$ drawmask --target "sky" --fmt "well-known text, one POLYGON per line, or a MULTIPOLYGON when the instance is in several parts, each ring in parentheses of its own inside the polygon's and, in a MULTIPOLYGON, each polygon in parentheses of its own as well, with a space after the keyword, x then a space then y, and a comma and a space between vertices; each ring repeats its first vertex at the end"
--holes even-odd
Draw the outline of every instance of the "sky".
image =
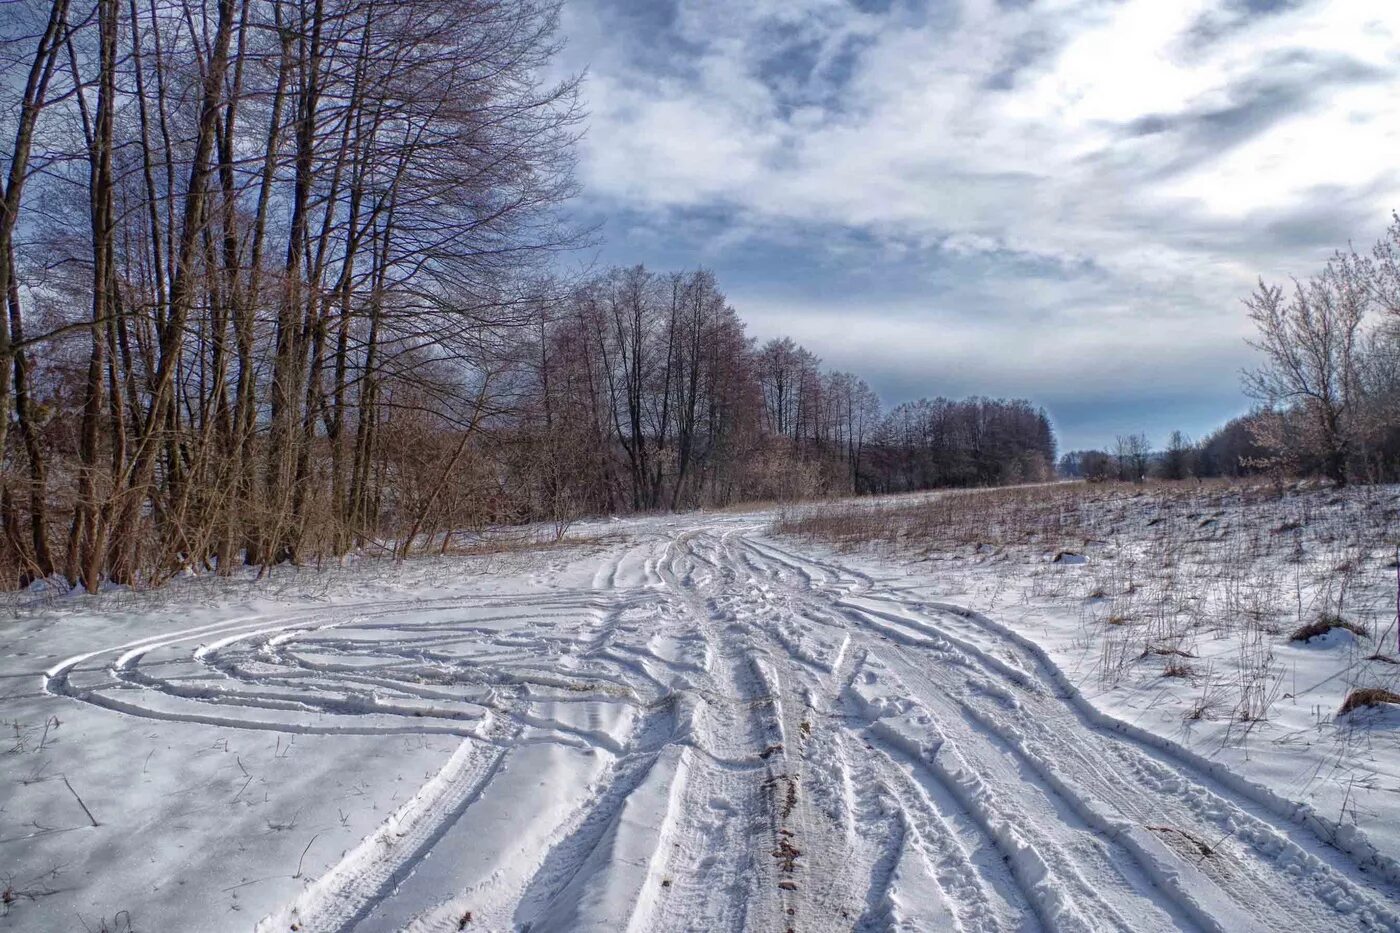
POLYGON ((1400 3, 1395 0, 931 0, 565 0, 559 69, 583 74, 588 123, 580 154, 578 216, 601 229, 593 263, 712 269, 754 337, 792 336, 833 367, 862 375, 889 405, 926 395, 1028 397, 1049 411, 1064 449, 1106 445, 1117 434, 1142 431, 1159 445, 1174 428, 1198 437, 1251 406, 1239 387, 1239 370, 1255 363, 1242 302, 1261 275, 1272 282, 1310 274, 1337 248, 1376 240, 1400 204, 1400 3))

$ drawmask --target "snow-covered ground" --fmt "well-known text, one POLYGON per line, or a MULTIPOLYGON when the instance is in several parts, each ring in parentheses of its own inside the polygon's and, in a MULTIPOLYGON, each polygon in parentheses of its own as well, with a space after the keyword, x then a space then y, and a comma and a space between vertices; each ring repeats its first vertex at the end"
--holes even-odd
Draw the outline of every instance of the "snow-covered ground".
MULTIPOLYGON (((1048 589, 1045 562, 926 561, 839 550, 774 533, 771 513, 719 513, 579 525, 572 547, 273 576, 271 583, 185 580, 160 593, 67 597, 18 609, 0 653, 0 709, 9 745, 0 751, 0 886, 8 886, 0 930, 686 930, 1009 929, 1400 930, 1400 763, 1393 720, 1341 723, 1310 710, 1308 730, 1266 719, 1245 730, 1202 716, 1189 727, 1132 678, 1090 679, 1082 595, 1048 589), (1329 795, 1351 774, 1343 806, 1329 795)), ((1049 572, 1092 574, 1092 551, 1049 572)), ((1292 706, 1307 711, 1307 664, 1292 706)))

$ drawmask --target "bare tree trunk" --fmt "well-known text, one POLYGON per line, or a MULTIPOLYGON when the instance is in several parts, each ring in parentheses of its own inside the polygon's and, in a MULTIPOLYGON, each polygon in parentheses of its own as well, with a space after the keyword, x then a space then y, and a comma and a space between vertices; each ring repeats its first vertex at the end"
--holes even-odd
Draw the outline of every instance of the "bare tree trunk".
POLYGON ((147 416, 124 483, 117 490, 121 497, 114 530, 110 575, 119 582, 134 581, 138 524, 141 505, 150 490, 162 433, 171 416, 174 385, 187 318, 194 299, 194 266, 201 230, 206 220, 205 204, 216 125, 220 109, 234 18, 234 0, 218 0, 218 25, 201 87, 199 117, 170 294, 170 314, 159 336, 158 358, 147 416))

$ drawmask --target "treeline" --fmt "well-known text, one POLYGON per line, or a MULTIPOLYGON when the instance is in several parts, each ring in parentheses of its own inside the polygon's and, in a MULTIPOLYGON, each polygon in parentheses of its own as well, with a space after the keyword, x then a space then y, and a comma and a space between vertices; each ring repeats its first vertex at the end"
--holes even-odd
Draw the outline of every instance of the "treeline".
POLYGON ((1146 434, 1119 436, 1108 450, 1093 449, 1066 452, 1059 461, 1058 472, 1062 477, 1086 479, 1091 482, 1109 481, 1137 482, 1147 479, 1183 480, 1193 478, 1238 477, 1256 474, 1266 469, 1268 450, 1255 439, 1256 415, 1235 418, 1199 442, 1194 441, 1182 432, 1173 431, 1163 448, 1154 449, 1146 434))
POLYGON ((519 412, 498 437, 511 452, 501 486, 514 497, 517 516, 561 519, 600 512, 727 505, 734 502, 1003 483, 1047 478, 1054 460, 1054 436, 1047 416, 1028 402, 984 399, 919 401, 898 406, 882 419, 878 397, 858 375, 824 369, 819 358, 787 337, 756 345, 708 271, 660 274, 636 267, 610 270, 582 284, 548 308, 522 357, 519 412))
POLYGON ((1093 480, 1139 480, 1151 475, 1172 479, 1263 474, 1278 476, 1322 476, 1337 484, 1400 482, 1400 214, 1372 250, 1337 252, 1319 273, 1285 287, 1261 282, 1244 303, 1257 332, 1250 344, 1260 352, 1260 366, 1243 374, 1244 390, 1261 404, 1255 412, 1232 420, 1197 444, 1175 432, 1163 450, 1153 451, 1144 435, 1119 436, 1112 449, 1067 452, 1058 466, 1062 475, 1093 480))
POLYGON ((182 571, 230 572, 238 566, 450 547, 453 532, 492 523, 570 520, 588 514, 1035 478, 1054 457, 1048 421, 1022 402, 916 402, 881 420, 877 396, 855 375, 830 371, 790 339, 756 345, 709 273, 617 269, 566 282, 550 277, 558 256, 588 239, 560 222, 559 205, 574 193, 574 143, 581 126, 576 82, 541 78, 556 49, 557 4, 548 0, 87 0, 8 4, 0 29, 0 132, 0 524, 0 586, 58 576, 93 591, 108 582, 153 584, 182 571))
POLYGON ((518 410, 497 436, 507 454, 500 489, 516 499, 512 511, 517 518, 544 517, 559 520, 591 513, 723 505, 743 500, 805 497, 852 490, 864 447, 879 413, 878 399, 865 382, 852 374, 823 370, 818 358, 789 339, 774 339, 758 348, 708 271, 661 274, 639 267, 612 269, 581 284, 543 310, 536 335, 520 354, 518 410))
POLYGON ((881 493, 907 491, 945 486, 962 487, 1045 481, 1053 477, 1056 451, 1054 432, 1046 413, 1025 400, 974 398, 960 401, 938 398, 901 404, 893 409, 877 428, 861 476, 860 491, 881 493))

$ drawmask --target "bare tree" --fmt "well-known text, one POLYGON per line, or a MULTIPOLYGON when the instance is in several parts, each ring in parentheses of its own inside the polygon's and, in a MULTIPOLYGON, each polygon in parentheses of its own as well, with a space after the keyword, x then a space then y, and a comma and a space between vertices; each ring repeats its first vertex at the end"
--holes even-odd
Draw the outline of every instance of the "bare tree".
POLYGON ((1120 481, 1140 483, 1146 478, 1151 451, 1150 442, 1144 434, 1136 433, 1128 435, 1119 435, 1115 438, 1114 455, 1120 481))
POLYGON ((1166 448, 1162 454, 1160 467, 1162 477, 1171 480, 1183 480, 1195 474, 1196 447, 1186 435, 1179 430, 1174 430, 1170 435, 1166 448))
POLYGON ((1298 441, 1320 457, 1324 473, 1339 485, 1347 483, 1349 463, 1357 440, 1360 393, 1359 352, 1368 297, 1361 267, 1352 256, 1338 254, 1322 273, 1305 282, 1295 282, 1291 293, 1262 282, 1245 302, 1259 335, 1250 343, 1265 357, 1261 366, 1244 374, 1246 391, 1268 404, 1296 405, 1301 412, 1304 436, 1298 441))

